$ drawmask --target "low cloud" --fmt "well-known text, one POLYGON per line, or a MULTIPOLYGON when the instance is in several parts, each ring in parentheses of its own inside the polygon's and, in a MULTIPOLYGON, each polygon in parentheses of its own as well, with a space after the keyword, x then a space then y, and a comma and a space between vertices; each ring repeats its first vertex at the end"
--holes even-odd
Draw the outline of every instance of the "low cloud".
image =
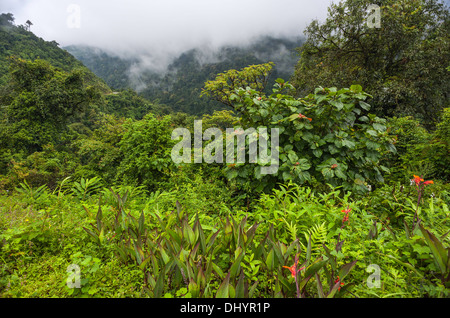
POLYGON ((242 45, 250 39, 261 35, 284 36, 301 35, 304 28, 313 18, 325 19, 330 0, 196 0, 50 0, 2 0, 1 11, 13 13, 16 18, 16 24, 23 24, 27 19, 33 22, 32 31, 47 40, 55 40, 63 46, 81 44, 100 47, 116 54, 125 56, 146 53, 158 56, 165 54, 174 55, 198 46, 208 46, 213 49, 226 44, 242 45))

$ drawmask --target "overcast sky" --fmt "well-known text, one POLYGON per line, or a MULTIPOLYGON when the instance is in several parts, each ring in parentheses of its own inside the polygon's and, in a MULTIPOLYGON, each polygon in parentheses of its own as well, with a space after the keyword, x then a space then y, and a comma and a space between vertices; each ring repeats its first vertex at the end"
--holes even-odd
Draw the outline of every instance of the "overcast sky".
POLYGON ((123 53, 129 52, 133 53, 154 51, 177 52, 202 45, 208 45, 214 48, 223 44, 242 44, 260 34, 276 35, 302 35, 303 28, 314 19, 325 20, 328 6, 333 0, 0 0, 0 11, 13 13, 16 24, 24 24, 28 19, 33 23, 31 30, 37 35, 48 41, 55 40, 63 46, 74 44, 87 44, 123 53))

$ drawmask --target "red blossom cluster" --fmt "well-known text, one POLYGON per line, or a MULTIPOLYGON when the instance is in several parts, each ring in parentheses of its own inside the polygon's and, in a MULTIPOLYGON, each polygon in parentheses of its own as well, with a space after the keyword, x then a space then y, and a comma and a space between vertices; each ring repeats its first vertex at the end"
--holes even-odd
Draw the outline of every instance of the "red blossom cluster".
POLYGON ((418 176, 414 175, 413 177, 414 177, 413 181, 418 188, 420 185, 424 185, 433 184, 434 182, 432 180, 424 181, 424 179, 418 176))
POLYGON ((346 207, 348 208, 341 211, 345 214, 343 219, 342 222, 343 224, 347 221, 349 220, 349 215, 348 217, 349 212, 353 209, 346 207))
POLYGON ((290 267, 286 266, 283 266, 283 268, 286 268, 290 270, 292 277, 296 277, 297 272, 298 272, 304 269, 306 267, 297 268, 298 264, 298 255, 297 257, 296 255, 294 264, 290 267))
POLYGON ((298 118, 302 119, 303 118, 304 118, 310 121, 311 123, 312 119, 307 117, 304 115, 300 113, 298 114, 298 118))
POLYGON ((334 283, 336 284, 336 283, 340 282, 341 287, 340 285, 338 288, 339 292, 340 290, 342 285, 343 287, 344 283, 339 281, 341 280, 340 279, 338 275, 337 278, 334 283))

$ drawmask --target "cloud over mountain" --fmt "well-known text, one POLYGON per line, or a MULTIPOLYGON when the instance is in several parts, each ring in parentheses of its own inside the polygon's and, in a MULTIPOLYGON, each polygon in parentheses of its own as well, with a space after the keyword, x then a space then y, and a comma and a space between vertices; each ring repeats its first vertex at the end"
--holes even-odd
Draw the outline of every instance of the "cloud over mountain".
POLYGON ((301 36, 305 26, 315 18, 322 19, 326 17, 327 8, 332 0, 317 0, 313 2, 306 0, 178 0, 126 0, 2 0, 0 11, 13 13, 17 24, 22 24, 28 20, 32 21, 32 32, 48 40, 55 40, 63 46, 77 44, 95 46, 119 55, 126 56, 145 55, 145 63, 157 65, 166 64, 165 60, 191 48, 206 47, 213 51, 224 45, 240 45, 261 35, 282 36, 301 36))

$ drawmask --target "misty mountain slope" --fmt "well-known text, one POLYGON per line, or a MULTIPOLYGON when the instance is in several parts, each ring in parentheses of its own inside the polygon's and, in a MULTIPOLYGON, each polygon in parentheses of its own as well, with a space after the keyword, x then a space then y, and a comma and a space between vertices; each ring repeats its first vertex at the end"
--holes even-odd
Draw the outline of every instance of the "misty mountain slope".
POLYGON ((74 69, 83 69, 86 81, 89 85, 93 85, 99 88, 104 93, 110 92, 110 89, 102 79, 98 77, 78 60, 68 52, 60 48, 58 43, 54 41, 46 41, 28 30, 23 26, 16 26, 14 23, 14 18, 12 14, 0 14, 0 86, 5 85, 8 80, 8 71, 9 67, 8 58, 14 56, 28 60, 42 59, 48 62, 53 66, 68 72, 74 69))
POLYGON ((268 86, 269 90, 276 79, 280 77, 288 81, 291 76, 298 59, 295 49, 302 45, 303 39, 299 38, 293 39, 266 37, 261 37, 245 46, 230 45, 215 49, 200 47, 182 53, 171 61, 163 71, 154 67, 151 56, 138 54, 134 57, 120 57, 97 48, 85 46, 69 46, 65 48, 111 87, 115 89, 123 89, 130 88, 137 91, 143 97, 169 106, 176 111, 180 111, 196 115, 210 113, 225 108, 218 102, 199 97, 205 82, 214 78, 217 74, 232 69, 240 69, 249 65, 265 63, 271 61, 276 63, 268 86))

